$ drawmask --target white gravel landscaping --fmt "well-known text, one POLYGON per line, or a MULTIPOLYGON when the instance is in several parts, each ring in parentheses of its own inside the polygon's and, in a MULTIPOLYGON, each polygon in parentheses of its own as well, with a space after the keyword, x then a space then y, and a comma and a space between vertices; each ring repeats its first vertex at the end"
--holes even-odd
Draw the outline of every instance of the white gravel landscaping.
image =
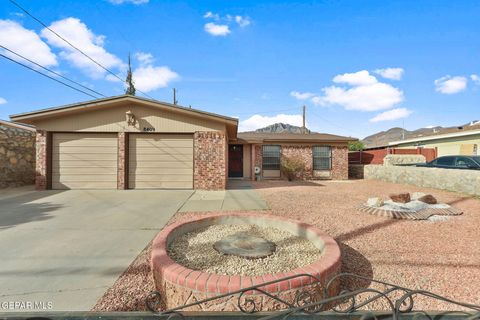
POLYGON ((286 231, 270 227, 266 228, 250 225, 214 225, 181 235, 173 241, 168 250, 169 255, 180 264, 191 269, 224 275, 234 275, 255 276, 288 271, 314 262, 320 257, 321 251, 310 241, 292 234, 286 231), (221 254, 214 249, 213 244, 226 237, 237 233, 244 233, 263 238, 276 244, 276 249, 274 253, 264 258, 254 259, 247 259, 236 256, 221 254))

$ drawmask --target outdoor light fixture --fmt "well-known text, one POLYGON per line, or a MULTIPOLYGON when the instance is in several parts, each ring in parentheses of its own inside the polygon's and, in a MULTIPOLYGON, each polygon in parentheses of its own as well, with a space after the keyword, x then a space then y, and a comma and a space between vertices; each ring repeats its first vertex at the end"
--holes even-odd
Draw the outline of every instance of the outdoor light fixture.
POLYGON ((134 114, 133 114, 130 110, 126 112, 126 120, 128 125, 134 126, 136 121, 134 114))

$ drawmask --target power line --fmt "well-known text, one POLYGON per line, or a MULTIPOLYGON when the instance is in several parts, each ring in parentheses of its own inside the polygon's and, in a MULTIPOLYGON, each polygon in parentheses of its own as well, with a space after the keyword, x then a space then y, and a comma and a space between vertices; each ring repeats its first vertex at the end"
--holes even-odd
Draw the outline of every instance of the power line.
MULTIPOLYGON (((344 130, 348 132, 348 131, 352 131, 351 128, 348 129, 342 126, 340 126, 329 120, 312 111, 313 110, 309 109, 309 113, 310 113, 326 122, 340 129, 344 130)), ((359 133, 354 130, 353 130, 354 132, 359 133)))
POLYGON ((13 59, 9 57, 4 55, 5 54, 0 53, 0 56, 13 62, 31 70, 41 75, 51 79, 68 87, 72 89, 85 94, 95 99, 98 99, 98 97, 72 86, 55 78, 41 72, 32 68, 29 66, 13 59))
POLYGON ((259 114, 266 114, 274 112, 280 112, 289 111, 298 110, 298 108, 288 108, 290 109, 271 110, 259 112, 253 112, 237 113, 234 114, 238 115, 242 115, 259 114))
MULTIPOLYGON (((88 55, 69 41, 60 35, 49 27, 43 22, 28 11, 25 9, 19 4, 13 0, 8 0, 26 14, 36 21, 52 33, 65 42, 84 56, 101 68, 118 79, 123 82, 125 82, 124 79, 120 78, 119 76, 102 65, 88 55)), ((154 98, 143 92, 137 89, 139 92, 152 99, 154 99, 154 98)))
POLYGON ((105 95, 85 86, 58 73, 35 62, 28 58, 2 45, 0 45, 0 49, 1 48, 8 51, 13 54, 37 66, 66 80, 92 92, 103 97, 107 97, 105 95))

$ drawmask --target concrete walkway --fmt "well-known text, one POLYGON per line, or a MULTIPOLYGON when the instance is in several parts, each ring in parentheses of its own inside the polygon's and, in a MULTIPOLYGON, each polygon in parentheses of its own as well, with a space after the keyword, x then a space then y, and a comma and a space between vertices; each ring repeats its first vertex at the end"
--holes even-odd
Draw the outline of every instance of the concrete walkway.
POLYGON ((230 180, 227 190, 217 191, 207 191, 197 190, 186 202, 179 210, 179 212, 197 212, 220 211, 235 211, 258 210, 265 210, 269 209, 268 205, 252 187, 248 181, 236 180, 230 180))
MULTIPOLYGON (((51 303, 54 311, 86 311, 91 309, 96 302, 115 281, 149 242, 193 193, 193 191, 141 190, 84 190, 32 192, 28 190, 20 189, 16 196, 12 190, 0 197, 0 302, 18 301, 51 303)), ((2 308, 2 312, 19 310, 6 310, 2 308)))

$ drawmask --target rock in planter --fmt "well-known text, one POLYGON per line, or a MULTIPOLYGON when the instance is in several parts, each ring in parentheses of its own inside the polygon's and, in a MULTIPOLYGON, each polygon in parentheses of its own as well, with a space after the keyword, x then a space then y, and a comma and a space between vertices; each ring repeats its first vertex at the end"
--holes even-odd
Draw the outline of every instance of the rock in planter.
POLYGON ((411 200, 414 201, 412 200, 417 200, 422 197, 426 195, 425 193, 421 192, 414 192, 410 194, 411 200))
POLYGON ((374 198, 369 198, 367 201, 367 205, 373 207, 380 207, 384 205, 384 200, 378 197, 372 197, 374 198))
POLYGON ((420 201, 427 204, 437 204, 437 199, 433 196, 430 194, 428 194, 423 196, 419 198, 418 197, 418 201, 420 201))
POLYGON ((406 203, 410 202, 410 194, 408 193, 400 193, 398 194, 392 194, 389 196, 392 201, 400 203, 406 203))

